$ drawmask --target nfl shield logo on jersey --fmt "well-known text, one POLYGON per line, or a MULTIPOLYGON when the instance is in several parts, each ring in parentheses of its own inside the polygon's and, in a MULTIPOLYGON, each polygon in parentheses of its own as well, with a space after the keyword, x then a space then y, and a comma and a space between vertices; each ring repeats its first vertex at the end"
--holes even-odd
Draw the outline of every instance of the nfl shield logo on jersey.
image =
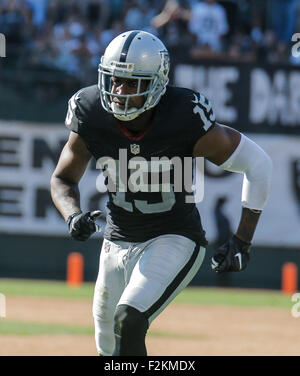
POLYGON ((135 155, 139 154, 140 152, 140 146, 136 144, 131 144, 130 147, 131 153, 135 155))

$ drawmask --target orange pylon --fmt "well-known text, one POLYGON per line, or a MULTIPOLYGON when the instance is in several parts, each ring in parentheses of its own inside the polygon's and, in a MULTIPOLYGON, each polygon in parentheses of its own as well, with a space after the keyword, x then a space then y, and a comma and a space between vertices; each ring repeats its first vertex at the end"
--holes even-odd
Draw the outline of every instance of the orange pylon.
POLYGON ((73 252, 69 254, 67 261, 67 284, 70 286, 74 287, 78 287, 83 281, 83 272, 84 262, 82 254, 77 252, 73 252))
POLYGON ((282 292, 286 294, 291 295, 295 293, 297 291, 298 287, 298 269, 296 264, 292 262, 288 262, 283 265, 282 270, 282 292))

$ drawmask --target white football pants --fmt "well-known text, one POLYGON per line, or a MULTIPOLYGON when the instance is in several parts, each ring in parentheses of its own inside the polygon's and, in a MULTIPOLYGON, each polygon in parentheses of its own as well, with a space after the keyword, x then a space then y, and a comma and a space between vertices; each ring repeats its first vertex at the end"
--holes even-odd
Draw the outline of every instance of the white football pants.
POLYGON ((191 281, 202 264, 205 254, 205 248, 198 245, 193 241, 181 235, 169 234, 159 236, 142 243, 135 243, 120 241, 111 241, 104 239, 100 256, 99 272, 95 287, 93 305, 93 312, 95 327, 95 340, 98 353, 107 356, 112 354, 115 346, 114 329, 114 315, 117 305, 124 304, 131 306, 146 314, 150 324, 153 320, 191 281))

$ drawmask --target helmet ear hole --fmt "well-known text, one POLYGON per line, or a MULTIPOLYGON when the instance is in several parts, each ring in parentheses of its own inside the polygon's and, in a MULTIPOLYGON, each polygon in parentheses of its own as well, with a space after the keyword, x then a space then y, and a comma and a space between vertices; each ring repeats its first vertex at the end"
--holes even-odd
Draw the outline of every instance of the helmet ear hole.
MULTIPOLYGON (((169 66, 169 55, 167 50, 163 43, 155 36, 147 32, 135 30, 123 33, 115 38, 107 47, 99 65, 99 77, 98 84, 100 92, 101 103, 104 109, 109 112, 120 118, 120 109, 116 112, 111 102, 112 93, 111 80, 111 76, 138 80, 138 87, 135 94, 127 94, 119 97, 125 97, 126 104, 130 102, 128 98, 135 96, 145 96, 144 105, 140 108, 134 110, 137 116, 148 109, 156 106, 163 94, 165 93, 168 82, 169 66)), ((133 112, 129 108, 124 108, 124 120, 131 120, 133 116, 133 112)))

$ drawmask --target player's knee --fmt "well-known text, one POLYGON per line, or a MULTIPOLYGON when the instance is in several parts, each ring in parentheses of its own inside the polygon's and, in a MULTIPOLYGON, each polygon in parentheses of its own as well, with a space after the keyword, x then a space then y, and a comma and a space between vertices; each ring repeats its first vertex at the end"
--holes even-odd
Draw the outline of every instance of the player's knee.
POLYGON ((148 327, 148 319, 143 313, 132 307, 127 305, 119 305, 116 310, 114 318, 115 324, 115 334, 122 336, 131 336, 133 335, 137 337, 145 337, 148 327))

